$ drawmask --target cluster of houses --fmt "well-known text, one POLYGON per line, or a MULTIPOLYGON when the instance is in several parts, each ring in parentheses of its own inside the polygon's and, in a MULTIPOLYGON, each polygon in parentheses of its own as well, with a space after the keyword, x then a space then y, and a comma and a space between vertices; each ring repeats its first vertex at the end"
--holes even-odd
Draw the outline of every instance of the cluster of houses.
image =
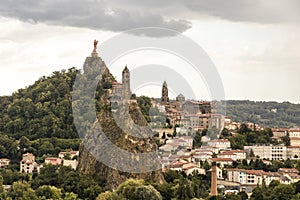
POLYGON ((276 172, 266 172, 262 170, 252 170, 232 168, 235 161, 247 160, 248 164, 251 160, 262 159, 264 164, 271 165, 270 160, 284 160, 288 158, 295 159, 293 155, 300 155, 299 152, 295 152, 293 146, 289 147, 279 145, 245 146, 243 150, 232 150, 231 147, 230 141, 226 139, 222 139, 208 140, 205 144, 198 148, 192 149, 192 137, 188 136, 184 136, 180 137, 176 137, 166 141, 166 144, 159 147, 162 166, 163 171, 172 170, 183 171, 188 175, 194 173, 195 171, 201 174, 207 173, 202 164, 206 162, 210 165, 216 162, 217 168, 217 172, 218 184, 222 186, 232 188, 232 184, 239 188, 239 190, 244 190, 247 192, 251 192, 253 188, 264 183, 268 186, 272 180, 277 180, 284 184, 288 184, 296 182, 300 180, 299 171, 293 168, 281 168, 276 172), (250 157, 250 152, 254 155, 256 157, 250 157), (223 176, 225 170, 227 176, 223 176))
MULTIPOLYGON (((45 160, 44 164, 58 165, 69 166, 75 170, 76 170, 78 163, 77 159, 75 158, 79 156, 79 151, 70 151, 68 152, 60 152, 58 155, 58 157, 46 157, 45 160)), ((27 154, 23 154, 22 159, 20 162, 20 172, 23 173, 30 173, 39 172, 40 170, 43 166, 43 164, 38 164, 35 160, 35 156, 31 153, 25 153, 27 154)))
POLYGON ((212 103, 208 101, 186 100, 184 96, 181 94, 178 95, 175 100, 169 100, 168 94, 168 90, 166 82, 164 82, 162 92, 162 96, 160 101, 155 101, 157 100, 152 99, 152 106, 157 108, 161 113, 165 113, 169 121, 169 125, 181 127, 177 132, 184 133, 191 133, 201 129, 205 129, 213 127, 220 129, 223 127, 223 121, 221 120, 222 116, 215 113, 212 103))
POLYGON ((298 175, 299 171, 297 169, 293 168, 280 168, 279 167, 278 172, 266 172, 262 170, 251 170, 232 168, 228 168, 226 169, 227 173, 228 181, 239 183, 242 188, 249 188, 248 190, 252 188, 254 188, 258 185, 262 185, 264 181, 266 185, 270 185, 271 181, 276 180, 282 183, 286 184, 290 184, 296 182, 300 180, 300 176, 298 175))

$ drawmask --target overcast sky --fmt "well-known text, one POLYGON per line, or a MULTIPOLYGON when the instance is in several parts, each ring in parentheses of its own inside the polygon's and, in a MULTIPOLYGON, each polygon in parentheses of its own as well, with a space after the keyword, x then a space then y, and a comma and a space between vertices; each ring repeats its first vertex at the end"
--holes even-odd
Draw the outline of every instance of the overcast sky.
MULTIPOLYGON (((300 84, 300 25, 300 1, 296 0, 197 0, 166 0, 162 1, 124 0, 28 0, 1 0, 0 5, 0 70, 0 95, 8 95, 20 88, 30 85, 41 76, 47 76, 56 70, 66 69, 74 66, 81 68, 86 56, 91 54, 94 39, 99 39, 99 49, 102 43, 123 31, 130 29, 144 27, 161 27, 175 30, 190 38, 202 47, 217 67, 224 85, 226 99, 238 99, 287 101, 300 103, 300 93, 298 88, 300 84)), ((132 56, 124 60, 124 64, 133 65, 137 63, 132 56)), ((150 88, 144 88, 137 92, 141 94, 152 95, 150 88)), ((169 37, 158 33, 150 37, 169 37)), ((205 91, 201 99, 209 99, 205 91)), ((114 75, 119 78, 120 72, 116 71, 114 75)), ((141 61, 140 56, 136 56, 136 60, 141 61)), ((180 64, 179 60, 172 65, 180 64)))

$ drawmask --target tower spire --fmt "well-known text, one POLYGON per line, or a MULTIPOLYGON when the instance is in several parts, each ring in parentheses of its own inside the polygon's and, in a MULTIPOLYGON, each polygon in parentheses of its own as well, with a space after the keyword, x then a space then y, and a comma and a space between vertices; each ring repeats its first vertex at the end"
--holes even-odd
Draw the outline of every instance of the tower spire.
POLYGON ((122 99, 127 100, 129 100, 131 96, 130 87, 130 72, 127 66, 127 64, 122 72, 122 99))
POLYGON ((169 104, 168 89, 167 84, 165 80, 162 87, 162 92, 161 103, 167 104, 168 102, 169 104))

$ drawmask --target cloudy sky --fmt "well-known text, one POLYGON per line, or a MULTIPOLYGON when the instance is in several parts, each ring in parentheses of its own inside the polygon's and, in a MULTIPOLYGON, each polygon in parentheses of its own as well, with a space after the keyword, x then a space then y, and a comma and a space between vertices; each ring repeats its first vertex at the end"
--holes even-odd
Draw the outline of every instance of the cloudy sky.
MULTIPOLYGON (((166 0, 162 1, 154 0, 150 1, 138 0, 27 0, 1 0, 0 5, 0 70, 0 95, 8 95, 20 88, 30 85, 41 76, 47 76, 56 70, 66 69, 74 66, 80 68, 86 58, 91 52, 94 39, 99 39, 99 49, 102 43, 122 32, 131 29, 143 27, 161 27, 175 30, 192 40, 202 47, 214 63, 218 70, 224 86, 226 99, 238 99, 287 101, 300 103, 300 95, 298 87, 300 86, 300 11, 300 0, 223 0, 166 0)), ((142 62, 141 56, 132 57, 122 60, 130 66, 142 62)), ((150 37, 172 37, 158 33, 150 37)), ((152 89, 143 88, 139 93, 145 94, 152 89)), ((159 58, 158 53, 146 52, 153 57, 159 58)), ((174 67, 180 67, 181 62, 173 61, 174 67)), ((202 99, 209 99, 204 91, 202 99)), ((114 72, 117 77, 121 72, 114 72)))

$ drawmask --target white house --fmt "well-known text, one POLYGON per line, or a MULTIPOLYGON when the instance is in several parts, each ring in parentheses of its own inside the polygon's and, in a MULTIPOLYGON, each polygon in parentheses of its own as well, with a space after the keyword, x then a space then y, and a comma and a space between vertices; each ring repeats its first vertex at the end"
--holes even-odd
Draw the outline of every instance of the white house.
POLYGON ((226 139, 216 139, 214 140, 208 141, 208 144, 209 146, 218 148, 219 150, 223 150, 230 149, 231 145, 230 141, 226 139))
POLYGON ((30 153, 25 153, 27 154, 23 154, 22 160, 20 162, 20 172, 23 173, 28 173, 39 172, 41 167, 43 166, 38 165, 35 161, 35 157, 34 155, 30 153))

